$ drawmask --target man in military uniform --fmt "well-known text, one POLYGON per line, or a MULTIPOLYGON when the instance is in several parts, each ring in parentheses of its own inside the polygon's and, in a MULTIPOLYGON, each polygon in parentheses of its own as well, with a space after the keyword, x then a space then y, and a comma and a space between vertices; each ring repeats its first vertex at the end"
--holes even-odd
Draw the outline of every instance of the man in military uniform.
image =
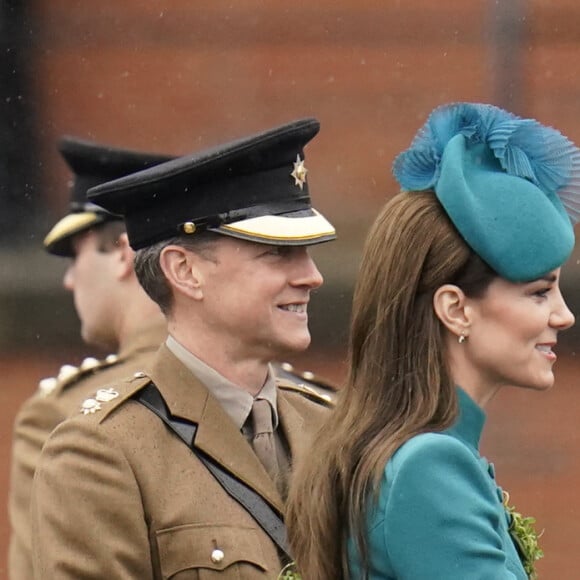
POLYGON ((72 293, 81 324, 81 333, 85 343, 116 352, 101 360, 89 356, 78 366, 64 365, 56 377, 44 379, 39 384, 38 392, 23 405, 15 421, 9 501, 9 511, 12 529, 9 551, 9 573, 11 580, 29 580, 32 576, 32 563, 29 510, 32 481, 40 451, 50 432, 67 417, 78 413, 81 402, 107 383, 136 372, 167 337, 165 320, 158 307, 145 293, 137 281, 133 265, 134 253, 128 244, 124 223, 119 216, 114 216, 86 200, 86 192, 91 187, 171 159, 165 156, 128 151, 66 137, 59 144, 59 150, 74 175, 69 212, 54 226, 45 239, 45 248, 49 253, 72 259, 64 278, 64 285, 72 293))
POLYGON ((93 396, 82 403, 82 414, 63 423, 50 435, 36 473, 32 505, 35 578, 180 579, 227 578, 248 579, 276 578, 288 556, 281 516, 291 463, 307 457, 311 437, 328 410, 325 399, 285 381, 286 387, 277 387, 270 361, 306 349, 310 342, 307 309, 311 291, 321 286, 322 278, 306 247, 336 238, 333 226, 310 205, 303 148, 320 129, 317 120, 305 119, 159 166, 93 189, 90 198, 113 213, 124 215, 140 282, 166 315, 170 335, 150 366, 125 381, 110 384, 100 400, 93 396))

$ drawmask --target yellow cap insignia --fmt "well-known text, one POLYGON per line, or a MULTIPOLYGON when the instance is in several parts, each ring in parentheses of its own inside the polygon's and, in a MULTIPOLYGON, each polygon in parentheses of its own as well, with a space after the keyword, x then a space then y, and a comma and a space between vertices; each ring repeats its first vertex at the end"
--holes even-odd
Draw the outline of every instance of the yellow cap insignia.
POLYGON ((306 181, 306 176, 308 171, 305 166, 303 161, 298 154, 296 160, 293 164, 294 168, 290 175, 295 179, 295 185, 299 186, 301 190, 302 190, 306 181))

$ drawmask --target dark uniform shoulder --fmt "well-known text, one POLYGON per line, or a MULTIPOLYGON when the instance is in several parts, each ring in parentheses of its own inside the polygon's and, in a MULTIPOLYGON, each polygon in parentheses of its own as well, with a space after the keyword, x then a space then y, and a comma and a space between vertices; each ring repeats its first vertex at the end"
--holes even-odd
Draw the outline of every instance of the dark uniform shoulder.
POLYGON ((113 353, 103 359, 99 359, 92 357, 87 357, 77 366, 68 364, 62 365, 57 375, 53 377, 42 378, 39 382, 37 392, 38 396, 45 397, 55 395, 73 385, 87 376, 104 369, 115 365, 120 361, 119 357, 113 353))
POLYGON ((278 387, 283 390, 297 392, 316 402, 332 407, 335 405, 338 389, 336 386, 329 381, 320 377, 309 371, 298 371, 288 362, 273 363, 274 371, 278 387))

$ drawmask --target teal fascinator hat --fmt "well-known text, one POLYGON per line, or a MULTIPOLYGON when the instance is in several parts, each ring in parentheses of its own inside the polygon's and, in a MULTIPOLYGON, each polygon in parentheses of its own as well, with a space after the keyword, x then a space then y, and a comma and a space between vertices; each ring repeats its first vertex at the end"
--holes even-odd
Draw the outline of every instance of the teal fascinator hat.
POLYGON ((436 108, 414 138, 410 147, 395 159, 392 172, 404 191, 433 190, 450 219, 466 242, 499 276, 514 282, 531 281, 562 265, 571 254, 575 242, 573 226, 580 218, 580 151, 572 142, 557 131, 532 119, 523 119, 492 105, 469 103, 455 103, 436 108))

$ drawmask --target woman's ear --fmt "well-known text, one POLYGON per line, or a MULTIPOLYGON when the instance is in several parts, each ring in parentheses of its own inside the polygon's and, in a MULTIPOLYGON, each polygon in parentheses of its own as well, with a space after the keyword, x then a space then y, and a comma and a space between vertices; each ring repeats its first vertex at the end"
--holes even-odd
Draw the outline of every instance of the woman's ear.
POLYGON ((196 253, 177 245, 169 245, 163 249, 160 255, 160 266, 168 282, 176 292, 179 292, 197 300, 203 299, 203 282, 204 278, 202 269, 200 267, 201 258, 196 253))
POLYGON ((433 306, 437 316, 447 329, 461 341, 467 338, 471 324, 466 296, 458 286, 450 284, 445 284, 437 289, 433 298, 433 306))

